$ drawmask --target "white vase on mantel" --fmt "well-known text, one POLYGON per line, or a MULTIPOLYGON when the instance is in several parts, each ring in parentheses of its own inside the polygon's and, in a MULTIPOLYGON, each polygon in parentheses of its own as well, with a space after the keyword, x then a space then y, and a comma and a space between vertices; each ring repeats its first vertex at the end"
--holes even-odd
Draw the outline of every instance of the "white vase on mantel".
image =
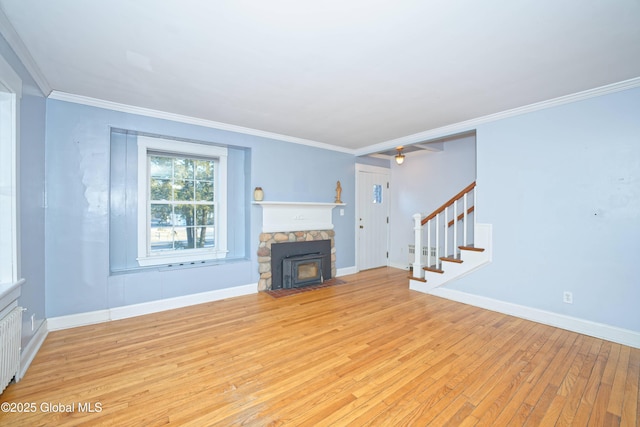
POLYGON ((254 190, 254 200, 257 201, 263 201, 264 197, 264 192, 262 188, 260 187, 256 187, 254 190))

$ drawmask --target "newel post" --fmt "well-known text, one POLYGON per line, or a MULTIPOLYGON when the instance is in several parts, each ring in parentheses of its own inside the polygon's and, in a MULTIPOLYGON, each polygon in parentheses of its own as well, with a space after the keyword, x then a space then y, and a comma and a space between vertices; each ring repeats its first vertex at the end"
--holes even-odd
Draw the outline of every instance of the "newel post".
POLYGON ((423 272, 421 263, 422 249, 422 215, 418 213, 413 215, 415 236, 414 239, 414 250, 415 256, 413 266, 413 277, 421 279, 423 278, 423 272))

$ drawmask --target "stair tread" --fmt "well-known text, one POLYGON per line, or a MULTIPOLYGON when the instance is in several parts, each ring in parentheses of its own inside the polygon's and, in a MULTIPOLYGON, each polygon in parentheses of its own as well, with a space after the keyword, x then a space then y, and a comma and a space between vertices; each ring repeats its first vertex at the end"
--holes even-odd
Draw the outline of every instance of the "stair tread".
POLYGON ((427 280, 423 278, 413 277, 415 276, 410 275, 409 274, 408 279, 418 281, 425 283, 427 282, 427 280))
POLYGON ((450 257, 440 257, 440 260, 445 261, 458 263, 462 263, 464 261, 459 258, 457 258, 453 256, 448 256, 450 257))
POLYGON ((423 270, 433 272, 442 274, 444 271, 433 266, 434 267, 423 267, 423 270))
POLYGON ((476 247, 473 245, 467 245, 465 246, 459 246, 459 249, 464 250, 466 250, 478 252, 482 252, 486 249, 482 248, 476 247))

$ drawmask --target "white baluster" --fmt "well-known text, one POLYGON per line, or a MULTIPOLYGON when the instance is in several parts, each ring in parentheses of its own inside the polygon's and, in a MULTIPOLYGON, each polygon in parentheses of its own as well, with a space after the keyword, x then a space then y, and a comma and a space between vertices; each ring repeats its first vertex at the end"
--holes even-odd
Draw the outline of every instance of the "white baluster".
POLYGON ((475 232, 476 228, 477 212, 478 212, 477 207, 476 188, 474 188, 473 191, 473 205, 474 209, 473 216, 473 232, 474 246, 475 244, 475 232))
POLYGON ((427 267, 431 267, 431 240, 431 236, 432 220, 429 220, 426 225, 427 225, 427 241, 426 245, 427 249, 427 267))
POLYGON ((421 279, 423 278, 423 271, 421 263, 422 241, 422 226, 421 222, 422 218, 421 214, 418 213, 413 215, 414 221, 414 240, 415 248, 414 252, 415 254, 413 266, 413 277, 421 279))
POLYGON ((447 214, 448 208, 444 208, 444 222, 443 227, 444 247, 444 254, 443 256, 447 257, 448 255, 448 216, 447 214))
POLYGON ((454 201, 453 210, 453 249, 454 257, 458 256, 457 255, 458 250, 457 231, 457 217, 457 213, 458 209, 457 200, 454 201))
POLYGON ((435 234, 436 232, 435 238, 436 260, 436 268, 440 269, 441 259, 440 261, 439 238, 439 218, 440 214, 439 214, 434 218, 436 219, 435 226, 435 234))
POLYGON ((467 246, 467 213, 468 209, 467 204, 467 197, 468 193, 465 193, 463 197, 463 246, 467 246))

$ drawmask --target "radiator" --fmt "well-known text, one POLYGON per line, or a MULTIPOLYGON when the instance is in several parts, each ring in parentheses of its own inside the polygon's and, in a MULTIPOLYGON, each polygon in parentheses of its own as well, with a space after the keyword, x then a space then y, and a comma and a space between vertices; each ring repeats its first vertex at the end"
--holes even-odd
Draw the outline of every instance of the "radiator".
MULTIPOLYGON (((429 248, 423 245, 421 255, 421 265, 426 267, 427 261, 427 256, 429 249, 431 252, 431 262, 434 263, 436 258, 435 248, 429 248)), ((415 260, 415 245, 411 244, 412 245, 408 245, 408 257, 409 265, 412 266, 415 260)))
POLYGON ((0 393, 2 393, 7 386, 18 373, 20 360, 21 333, 22 315, 22 307, 16 307, 4 317, 0 321, 0 393))

